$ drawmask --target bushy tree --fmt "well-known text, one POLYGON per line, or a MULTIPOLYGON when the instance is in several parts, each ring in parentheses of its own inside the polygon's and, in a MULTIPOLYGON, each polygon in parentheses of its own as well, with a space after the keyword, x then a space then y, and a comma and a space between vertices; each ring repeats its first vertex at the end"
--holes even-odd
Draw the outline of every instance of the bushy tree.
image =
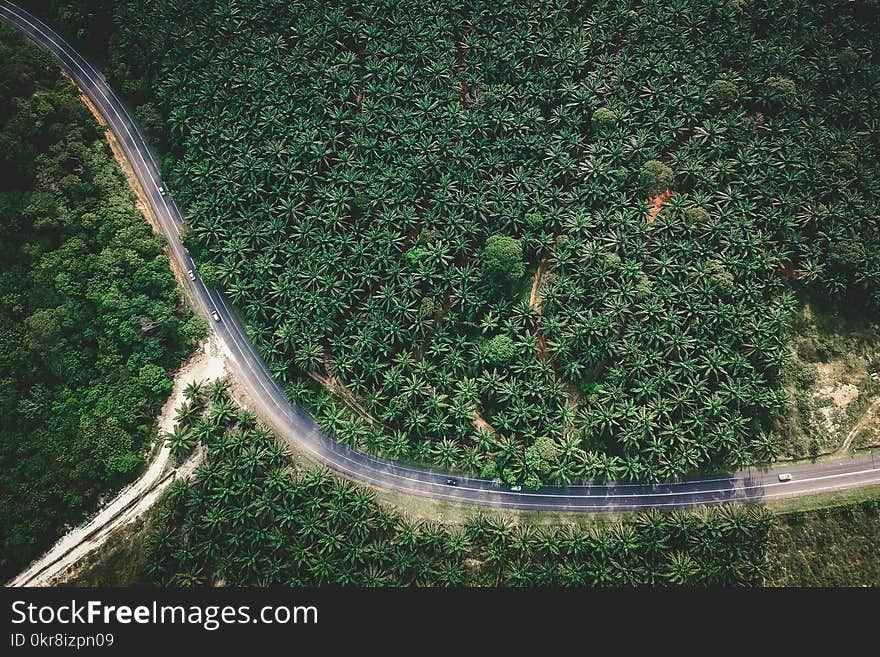
POLYGON ((689 221, 697 225, 706 225, 711 219, 709 212, 705 208, 694 205, 689 205, 684 208, 684 212, 688 220, 689 221))
POLYGON ((720 79, 713 82, 707 89, 707 96, 721 104, 731 104, 737 100, 739 93, 738 86, 733 82, 728 80, 720 79))
POLYGON ((420 316, 424 318, 429 318, 433 317, 436 312, 436 305, 434 301, 431 297, 426 297, 422 299, 420 304, 419 311, 420 316))
POLYGON ((201 241, 198 236, 194 231, 188 229, 183 232, 181 238, 181 242, 194 260, 198 261, 201 254, 202 248, 201 241))
POLYGON ((850 47, 844 47, 836 53, 834 60, 838 66, 844 69, 848 69, 854 66, 858 61, 860 57, 857 51, 850 47))
POLYGON ((514 238, 503 235, 492 235, 487 239, 483 253, 483 269, 488 275, 500 276, 510 280, 516 280, 523 276, 525 269, 525 264, 523 260, 523 251, 521 242, 514 238))
POLYGON ((643 191, 648 195, 652 196, 671 188, 673 184, 674 174, 671 168, 667 165, 657 160, 650 160, 643 165, 640 171, 640 180, 643 191))
POLYGON ((209 262, 201 262, 198 266, 198 272, 201 279, 205 286, 210 289, 217 289, 220 283, 217 268, 209 262))
POLYGON ((489 340, 487 347, 487 352, 489 361, 492 365, 499 366, 503 366, 509 364, 515 356, 517 351, 516 343, 511 338, 506 335, 501 334, 496 336, 489 340))
POLYGON ((605 107, 600 107, 593 112, 591 119, 591 123, 594 131, 598 134, 605 134, 616 127, 618 120, 617 115, 611 110, 605 107))
POLYGON ((782 105, 790 105, 796 100, 797 94, 797 86, 795 82, 789 78, 785 77, 772 76, 767 78, 764 82, 763 87, 763 91, 767 98, 782 105))

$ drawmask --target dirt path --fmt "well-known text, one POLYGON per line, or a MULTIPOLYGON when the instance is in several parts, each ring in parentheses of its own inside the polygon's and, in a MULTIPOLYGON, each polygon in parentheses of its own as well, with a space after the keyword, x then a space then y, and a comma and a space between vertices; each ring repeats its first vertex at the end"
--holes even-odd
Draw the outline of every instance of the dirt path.
POLYGON ((833 454, 840 454, 848 452, 856 435, 858 434, 860 430, 876 419, 875 414, 880 414, 880 398, 874 400, 852 428, 839 448, 833 454))
POLYGON ((474 426, 478 429, 485 431, 492 435, 493 437, 497 437, 497 433, 493 427, 475 410, 472 415, 472 422, 474 426))
POLYGON ((541 300, 538 293, 546 268, 546 256, 541 259, 534 276, 533 283, 530 294, 529 306, 536 310, 540 316, 541 308, 541 300))
POLYGON ((322 376, 313 371, 308 371, 307 375, 323 386, 330 392, 335 395, 354 411, 363 417, 372 425, 379 425, 380 423, 372 416, 367 411, 357 400, 353 393, 349 390, 339 378, 328 373, 327 377, 322 376))
POLYGON ((542 311, 540 290, 546 270, 546 255, 541 260, 536 270, 530 295, 529 306, 536 311, 538 318, 535 333, 537 340, 538 353, 537 356, 540 361, 548 359, 547 346, 541 327, 541 316, 542 311))
POLYGON ((186 387, 193 382, 208 382, 225 376, 225 356, 212 339, 202 345, 198 352, 182 365, 176 375, 172 392, 161 411, 158 420, 158 431, 153 447, 156 454, 142 476, 124 489, 98 511, 94 517, 66 534, 44 555, 11 581, 7 586, 49 586, 63 573, 84 556, 102 545, 113 531, 129 523, 150 508, 169 484, 176 479, 188 476, 201 460, 202 450, 198 448, 182 466, 170 470, 170 452, 162 437, 174 428, 176 409, 182 404, 186 387))

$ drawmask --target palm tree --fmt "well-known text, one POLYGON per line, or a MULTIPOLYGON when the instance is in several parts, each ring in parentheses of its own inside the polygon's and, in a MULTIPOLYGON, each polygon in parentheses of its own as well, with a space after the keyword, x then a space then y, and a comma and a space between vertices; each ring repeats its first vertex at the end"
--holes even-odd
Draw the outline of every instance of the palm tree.
POLYGON ((187 429, 183 429, 178 424, 173 431, 165 435, 165 443, 174 458, 179 458, 185 455, 194 447, 195 441, 192 434, 187 429))
POLYGON ((669 583, 673 585, 680 586, 692 585, 694 577, 699 574, 701 567, 699 563, 688 553, 683 551, 673 551, 668 556, 664 576, 669 583))

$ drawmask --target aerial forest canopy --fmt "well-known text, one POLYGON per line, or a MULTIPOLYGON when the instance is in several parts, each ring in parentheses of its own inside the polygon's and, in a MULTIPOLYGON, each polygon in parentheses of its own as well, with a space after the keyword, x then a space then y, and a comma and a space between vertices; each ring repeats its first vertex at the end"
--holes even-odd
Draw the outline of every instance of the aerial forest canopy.
POLYGON ((103 131, 51 57, 28 41, 16 30, 0 23, 0 276, 0 575, 4 580, 45 550, 61 534, 64 525, 76 522, 93 509, 98 497, 132 479, 143 461, 143 449, 155 432, 156 415, 171 389, 170 371, 181 361, 200 326, 181 305, 175 282, 155 235, 135 207, 133 196, 104 138, 103 131))
MULTIPOLYGON (((243 314, 253 340, 289 393, 343 442, 393 458, 426 462, 531 486, 580 478, 668 479, 701 469, 732 468, 775 457, 788 448, 779 437, 791 400, 780 380, 791 351, 791 316, 805 293, 876 314, 880 303, 878 3, 874 0, 680 0, 672 2, 361 1, 292 3, 287 0, 134 2, 113 9, 112 70, 148 108, 167 117, 166 158, 172 191, 182 202, 207 271, 243 314), (143 93, 155 87, 155 104, 143 93)), ((94 22, 82 2, 67 2, 55 13, 82 30, 94 22)))
POLYGON ((296 469, 276 438, 248 412, 235 408, 222 381, 207 386, 191 386, 175 435, 187 435, 206 446, 206 458, 189 479, 174 481, 152 520, 144 546, 146 561, 142 581, 165 586, 279 586, 638 586, 756 586, 762 584, 768 572, 769 533, 775 524, 767 509, 753 505, 726 506, 664 514, 655 510, 639 515, 629 522, 588 529, 571 523, 538 527, 525 523, 515 524, 510 517, 476 513, 455 526, 410 519, 376 500, 372 491, 335 476, 324 468, 296 469))

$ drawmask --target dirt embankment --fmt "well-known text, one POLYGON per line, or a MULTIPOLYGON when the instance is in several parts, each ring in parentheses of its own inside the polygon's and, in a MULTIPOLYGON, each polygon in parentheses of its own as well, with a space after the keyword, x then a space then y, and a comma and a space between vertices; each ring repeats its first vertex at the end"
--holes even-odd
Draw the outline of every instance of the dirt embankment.
MULTIPOLYGON (((129 185, 135 195, 135 206, 148 222, 156 234, 164 237, 159 223, 149 203, 148 198, 131 164, 113 132, 109 129, 103 132, 113 155, 126 177, 129 185)), ((186 290, 185 273, 177 264, 167 247, 163 247, 163 251, 169 256, 170 267, 181 289, 186 290)), ((80 93, 81 100, 86 105, 100 125, 107 127, 107 122, 101 113, 85 94, 80 93)), ((72 78, 62 71, 62 74, 75 84, 72 78)))
MULTIPOLYGON (((115 159, 123 171, 129 184, 136 196, 136 206, 157 233, 161 234, 161 228, 149 204, 146 200, 146 195, 124 151, 112 131, 108 129, 103 132, 115 159)), ((80 93, 80 98, 92 113, 98 123, 106 128, 108 123, 98 109, 85 94, 80 93)), ((69 79, 71 83, 76 84, 72 78, 62 71, 63 75, 69 79)))

